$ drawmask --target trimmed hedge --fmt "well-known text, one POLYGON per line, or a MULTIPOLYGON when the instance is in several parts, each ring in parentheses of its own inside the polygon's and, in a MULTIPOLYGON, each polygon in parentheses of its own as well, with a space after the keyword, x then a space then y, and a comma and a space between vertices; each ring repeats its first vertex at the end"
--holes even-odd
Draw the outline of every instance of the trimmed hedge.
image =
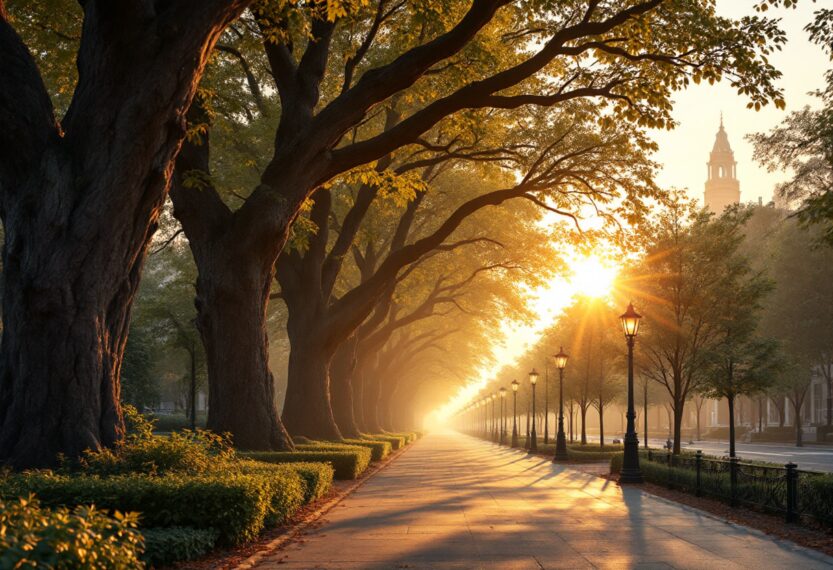
POLYGON ((406 445, 416 441, 417 437, 417 434, 413 432, 386 432, 386 435, 402 437, 406 445))
MULTIPOLYGON (((241 460, 242 471, 247 474, 270 476, 274 473, 285 471, 297 474, 303 483, 303 504, 321 497, 330 490, 334 476, 334 469, 330 464, 309 462, 305 463, 284 463, 278 464, 252 460, 241 460)), ((297 509, 297 505, 291 512, 287 512, 287 516, 291 516, 297 509)))
MULTIPOLYGON (((140 524, 146 527, 184 526, 217 529, 220 544, 235 545, 255 538, 262 529, 267 516, 272 512, 276 485, 265 477, 228 473, 190 477, 175 475, 156 477, 141 475, 127 475, 104 478, 93 476, 71 476, 55 475, 48 472, 29 472, 0 479, 0 494, 4 497, 20 497, 34 492, 45 506, 68 506, 93 504, 102 509, 141 513, 140 524)), ((299 481, 298 492, 301 496, 303 492, 299 481)))
POLYGON ((270 494, 270 506, 263 525, 270 527, 281 524, 297 512, 300 507, 305 503, 306 489, 306 483, 299 471, 291 466, 285 466, 269 465, 261 462, 251 461, 241 461, 239 465, 240 471, 243 475, 249 475, 261 478, 269 484, 270 494))
POLYGON ((205 554, 213 549, 219 534, 215 529, 202 529, 187 527, 143 528, 140 533, 144 536, 145 544, 145 552, 141 559, 151 566, 165 566, 180 561, 192 560, 205 554))
POLYGON ((345 439, 344 443, 351 445, 363 447, 368 447, 371 451, 371 461, 378 461, 383 459, 389 455, 392 450, 392 446, 389 441, 369 439, 345 439))
POLYGON ((296 463, 319 462, 328 463, 333 466, 335 478, 340 480, 355 479, 368 467, 370 459, 370 450, 366 448, 358 448, 346 451, 329 449, 318 451, 272 452, 239 452, 241 457, 269 463, 296 463))
POLYGON ((387 441, 391 446, 392 450, 398 450, 402 448, 406 445, 406 438, 400 435, 386 434, 371 434, 363 436, 364 439, 372 440, 387 441))

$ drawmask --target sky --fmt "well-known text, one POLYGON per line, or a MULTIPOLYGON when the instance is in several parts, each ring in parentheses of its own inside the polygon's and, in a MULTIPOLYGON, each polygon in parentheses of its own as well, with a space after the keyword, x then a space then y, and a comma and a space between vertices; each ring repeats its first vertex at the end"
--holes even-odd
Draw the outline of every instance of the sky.
MULTIPOLYGON (((784 74, 779 83, 785 94, 786 110, 778 110, 771 104, 756 112, 746 108, 747 100, 738 94, 726 83, 693 85, 686 91, 676 94, 673 115, 679 125, 672 131, 654 131, 653 135, 660 149, 653 158, 661 165, 657 180, 661 187, 687 189, 690 196, 702 202, 707 162, 719 126, 721 113, 737 163, 737 171, 741 189, 741 201, 771 201, 775 184, 788 178, 788 172, 769 173, 752 160, 753 147, 745 138, 747 134, 766 131, 778 125, 789 112, 800 109, 806 105, 816 106, 819 102, 809 93, 824 87, 824 72, 832 66, 822 49, 809 41, 807 33, 803 29, 812 19, 814 10, 833 1, 820 0, 816 3, 801 1, 797 9, 770 9, 767 16, 780 18, 789 41, 782 51, 770 56, 770 62, 784 74)), ((573 279, 557 278, 534 295, 530 302, 539 316, 537 322, 525 326, 508 320, 501 326, 500 338, 492 348, 495 358, 494 364, 480 370, 456 396, 426 420, 428 424, 439 421, 466 403, 505 366, 517 362, 570 303, 573 296, 592 283, 612 284, 616 269, 596 260, 584 261, 575 257, 573 263, 578 264, 573 279)), ((717 0, 717 10, 720 15, 735 18, 753 14, 754 0, 717 0)))
MULTIPOLYGON (((714 85, 702 84, 693 86, 675 97, 674 117, 680 124, 672 131, 654 131, 654 137, 661 148, 654 158, 663 166, 657 180, 662 187, 686 188, 691 196, 702 201, 708 155, 714 143, 722 110, 726 132, 735 155, 742 202, 755 201, 761 196, 765 204, 771 200, 774 186, 787 177, 784 173, 769 173, 752 160, 753 146, 744 139, 747 134, 767 131, 781 122, 788 112, 800 109, 806 105, 817 106, 817 99, 808 93, 824 87, 824 73, 831 65, 826 55, 819 46, 812 44, 803 28, 812 20, 814 10, 826 5, 833 4, 832 0, 820 0, 816 2, 799 2, 799 8, 770 10, 768 15, 782 18, 782 27, 786 32, 789 41, 782 51, 773 55, 769 60, 783 75, 778 85, 784 90, 787 107, 785 112, 770 105, 757 112, 746 108, 747 99, 739 95, 725 82, 714 85)), ((754 0, 719 0, 716 7, 720 15, 734 18, 753 14, 754 0)))

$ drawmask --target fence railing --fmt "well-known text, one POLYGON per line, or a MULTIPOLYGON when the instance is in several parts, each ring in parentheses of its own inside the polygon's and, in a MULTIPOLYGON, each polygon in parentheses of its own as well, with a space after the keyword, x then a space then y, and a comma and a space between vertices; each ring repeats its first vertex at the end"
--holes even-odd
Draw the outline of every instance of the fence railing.
POLYGON ((641 451, 641 457, 653 465, 663 466, 667 469, 651 469, 650 478, 658 483, 700 496, 708 496, 720 499, 734 506, 743 505, 783 516, 787 522, 796 522, 803 518, 813 519, 825 525, 833 525, 833 498, 831 494, 830 475, 808 471, 800 471, 794 463, 787 463, 782 467, 741 462, 738 458, 718 459, 704 457, 701 451, 691 454, 674 455, 669 451, 641 451))

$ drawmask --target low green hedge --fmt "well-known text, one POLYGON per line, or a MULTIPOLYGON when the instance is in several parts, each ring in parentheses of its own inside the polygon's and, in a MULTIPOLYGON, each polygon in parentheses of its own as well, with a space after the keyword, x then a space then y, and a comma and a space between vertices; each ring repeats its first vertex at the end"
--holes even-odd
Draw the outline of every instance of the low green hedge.
POLYGON ((339 450, 303 451, 287 452, 240 452, 241 457, 269 463, 279 463, 322 462, 331 464, 334 469, 334 477, 340 480, 355 479, 365 471, 370 462, 370 450, 366 448, 359 448, 347 451, 339 450))
POLYGON ((145 541, 145 552, 141 559, 152 567, 165 566, 181 561, 193 560, 207 553, 213 549, 218 537, 218 532, 212 528, 202 529, 187 527, 168 527, 166 528, 148 528, 141 531, 145 541))
POLYGON ((276 471, 287 470, 298 474, 303 482, 303 503, 307 503, 323 496, 330 490, 334 476, 334 470, 331 464, 322 462, 288 463, 267 463, 262 461, 248 460, 242 460, 241 463, 244 474, 268 475, 276 471))
POLYGON ((82 568, 92 568, 129 570, 145 568, 139 558, 142 548, 142 537, 136 529, 136 515, 128 515, 112 518, 91 507, 78 506, 73 511, 63 508, 52 510, 41 508, 39 501, 32 497, 0 501, 0 568, 6 569, 29 568, 71 569, 82 568))
POLYGON ((617 455, 622 453, 622 450, 597 451, 588 451, 578 450, 574 448, 568 447, 567 452, 568 458, 573 461, 580 462, 588 462, 608 460, 617 455))
MULTIPOLYGON (((145 527, 185 526, 217 529, 220 543, 231 545, 254 539, 263 528, 266 517, 272 513, 276 483, 264 477, 231 473, 190 477, 175 475, 160 477, 141 475, 127 475, 111 477, 54 475, 48 472, 30 472, 6 477, 0 480, 0 495, 9 499, 35 493, 45 506, 68 506, 93 504, 102 509, 141 513, 140 524, 145 527)), ((302 486, 298 482, 297 493, 303 495, 302 486)))
POLYGON ((240 472, 244 475, 255 476, 261 478, 268 484, 270 491, 270 507, 263 525, 270 527, 278 525, 284 522, 296 513, 299 508, 306 502, 307 486, 305 479, 294 466, 278 466, 255 461, 240 461, 239 466, 240 472))
POLYGON ((417 437, 416 433, 412 432, 386 432, 386 435, 393 436, 402 437, 406 445, 416 441, 417 437))
POLYGON ((370 434, 364 436, 364 438, 374 440, 383 441, 387 441, 391 446, 391 450, 398 450, 402 448, 406 445, 406 438, 400 435, 384 434, 370 434))
POLYGON ((363 447, 368 447, 371 451, 371 461, 378 461, 383 459, 389 455, 393 449, 390 441, 369 439, 345 439, 343 443, 363 447))

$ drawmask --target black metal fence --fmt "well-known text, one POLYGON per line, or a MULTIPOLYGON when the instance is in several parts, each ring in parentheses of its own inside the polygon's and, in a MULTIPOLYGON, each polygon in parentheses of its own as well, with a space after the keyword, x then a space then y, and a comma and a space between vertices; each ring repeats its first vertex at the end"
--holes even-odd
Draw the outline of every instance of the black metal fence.
POLYGON ((650 481, 700 496, 708 496, 722 500, 733 506, 743 505, 782 516, 789 522, 797 522, 802 519, 809 519, 828 526, 833 526, 833 475, 799 470, 795 464, 789 463, 781 467, 742 462, 736 458, 723 459, 707 458, 702 453, 673 455, 668 451, 661 452, 650 450, 641 453, 644 474, 650 481))

